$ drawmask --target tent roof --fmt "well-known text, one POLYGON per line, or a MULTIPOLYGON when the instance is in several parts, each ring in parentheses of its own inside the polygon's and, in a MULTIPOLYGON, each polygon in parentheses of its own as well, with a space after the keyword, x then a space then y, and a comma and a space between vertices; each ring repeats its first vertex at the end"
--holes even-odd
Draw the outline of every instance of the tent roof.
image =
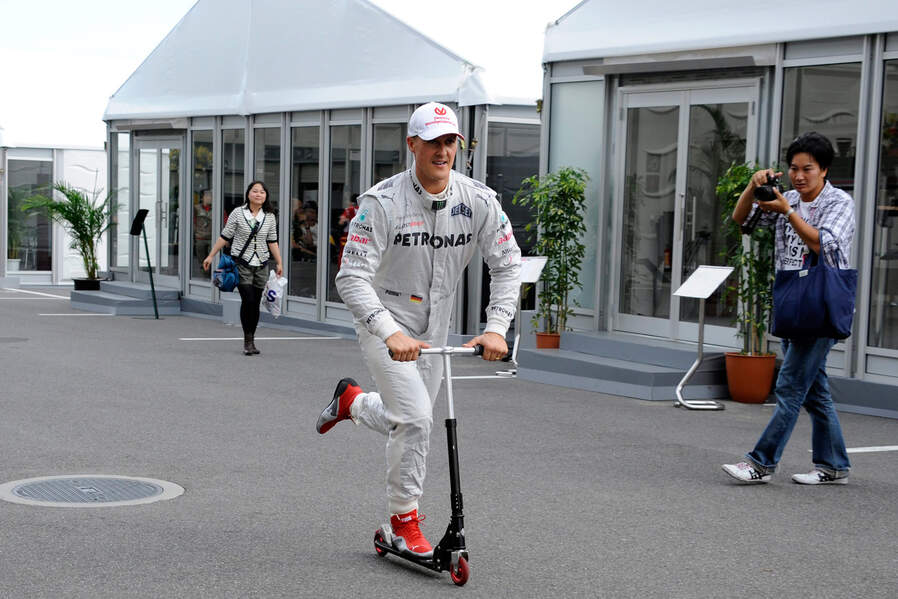
POLYGON ((840 0, 819 0, 809 3, 762 0, 736 6, 732 3, 718 0, 646 0, 623 3, 611 0, 585 0, 547 28, 543 56, 544 62, 625 56, 729 47, 802 40, 839 37, 882 32, 898 31, 898 2, 894 0, 853 0, 850 4, 840 0))
POLYGON ((251 0, 199 0, 116 92, 107 105, 103 120, 222 115, 359 107, 426 102, 430 100, 458 103, 463 106, 493 102, 481 81, 479 68, 454 54, 366 0, 287 0, 262 2, 251 0))

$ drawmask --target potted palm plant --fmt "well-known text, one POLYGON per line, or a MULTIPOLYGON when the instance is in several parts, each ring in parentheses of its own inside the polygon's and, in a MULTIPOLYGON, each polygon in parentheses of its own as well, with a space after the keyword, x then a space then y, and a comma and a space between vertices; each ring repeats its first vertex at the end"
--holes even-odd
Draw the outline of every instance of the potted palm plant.
POLYGON ((522 181, 522 186, 513 199, 513 203, 530 208, 534 218, 524 229, 537 237, 533 251, 538 255, 548 258, 540 279, 541 285, 533 326, 539 329, 537 333, 537 347, 559 347, 561 331, 567 330, 567 320, 578 303, 570 298, 571 292, 580 288, 579 273, 585 253, 585 246, 581 241, 586 230, 584 219, 585 205, 585 189, 589 178, 585 171, 576 168, 566 167, 540 177, 535 175, 522 181))
POLYGON ((98 190, 90 195, 64 182, 55 183, 53 188, 65 197, 65 200, 57 200, 41 195, 33 195, 22 202, 22 211, 40 211, 46 214, 48 218, 63 225, 72 239, 70 247, 80 253, 87 278, 74 278, 75 290, 98 290, 100 281, 98 270, 97 245, 109 226, 109 210, 110 195, 100 201, 98 190))
POLYGON ((743 346, 741 352, 726 352, 725 359, 729 392, 734 400, 749 403, 763 403, 770 393, 775 370, 775 354, 769 352, 766 335, 773 306, 772 288, 775 275, 773 256, 774 246, 774 233, 771 227, 757 227, 749 235, 743 235, 738 224, 731 219, 733 210, 742 192, 748 184, 756 168, 749 164, 733 164, 718 180, 716 191, 723 207, 724 227, 728 241, 725 251, 728 265, 733 266, 735 275, 725 290, 737 304, 736 321, 738 336, 742 338, 743 346))

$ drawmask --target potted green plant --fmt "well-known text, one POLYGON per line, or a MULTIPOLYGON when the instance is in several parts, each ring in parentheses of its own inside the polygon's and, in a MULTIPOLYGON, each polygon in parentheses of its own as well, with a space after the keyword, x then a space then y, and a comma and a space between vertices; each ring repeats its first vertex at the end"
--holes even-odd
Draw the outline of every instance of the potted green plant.
POLYGON ((735 267, 734 275, 726 290, 737 303, 736 323, 738 336, 742 338, 743 346, 741 352, 726 352, 725 359, 729 391, 734 400, 749 403, 762 403, 769 396, 775 370, 775 354, 769 352, 766 335, 773 306, 772 288, 775 275, 773 256, 774 248, 774 235, 772 227, 756 227, 749 235, 743 235, 739 224, 732 220, 732 212, 742 192, 748 184, 756 168, 750 164, 733 164, 718 180, 716 190, 723 209, 724 227, 728 241, 725 252, 728 265, 735 267))
POLYGON ((560 333, 567 329, 567 320, 578 303, 570 298, 571 292, 580 287, 579 274, 586 248, 581 241, 586 230, 584 219, 586 201, 585 192, 588 176, 582 169, 565 167, 540 177, 535 175, 524 180, 520 189, 513 199, 513 203, 530 208, 534 218, 524 229, 536 235, 534 254, 547 257, 547 261, 540 280, 542 284, 535 315, 532 321, 535 328, 541 328, 537 333, 537 347, 559 347, 560 333))
POLYGON ((100 201, 98 191, 94 192, 91 197, 86 193, 64 182, 55 183, 53 188, 65 197, 65 201, 52 199, 42 195, 33 195, 22 202, 22 211, 40 211, 46 214, 48 218, 63 225, 72 239, 70 247, 78 252, 81 256, 87 278, 74 278, 75 290, 98 290, 100 280, 98 274, 97 246, 102 236, 109 227, 109 211, 110 195, 100 201))

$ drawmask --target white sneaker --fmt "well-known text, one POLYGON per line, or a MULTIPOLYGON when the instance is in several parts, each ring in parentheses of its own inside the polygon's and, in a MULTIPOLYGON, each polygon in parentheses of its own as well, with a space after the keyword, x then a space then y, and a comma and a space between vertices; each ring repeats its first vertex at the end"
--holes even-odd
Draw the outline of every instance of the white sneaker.
POLYGON ((758 470, 752 465, 744 461, 736 464, 726 464, 722 465, 722 469, 731 476, 736 479, 746 483, 767 483, 771 478, 771 474, 764 474, 758 470))
POLYGON ((847 475, 837 477, 816 469, 808 473, 804 474, 799 473, 792 476, 792 480, 799 484, 809 485, 830 484, 847 484, 847 475))

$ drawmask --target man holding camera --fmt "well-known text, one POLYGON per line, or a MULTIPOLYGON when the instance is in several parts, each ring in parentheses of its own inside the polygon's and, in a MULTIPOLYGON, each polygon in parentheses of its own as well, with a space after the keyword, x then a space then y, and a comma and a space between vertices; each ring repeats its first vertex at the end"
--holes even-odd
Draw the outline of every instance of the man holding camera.
MULTIPOLYGON (((775 227, 775 267, 777 271, 807 269, 812 252, 833 267, 849 269, 851 245, 855 228, 854 201, 847 193, 833 186, 826 178, 834 157, 833 147, 827 138, 812 131, 796 138, 787 150, 786 160, 793 189, 783 194, 776 181, 782 174, 768 169, 755 172, 736 205, 731 218, 751 229, 756 224, 775 227), (756 197, 763 200, 752 206, 756 197)), ((793 474, 792 481, 801 484, 846 484, 850 465, 840 424, 832 402, 825 366, 827 355, 837 339, 821 337, 811 338, 782 339, 783 360, 775 387, 777 404, 770 421, 754 448, 741 463, 723 465, 724 472, 745 483, 766 483, 771 479, 803 405, 812 420, 812 460, 815 468, 808 474, 793 474)))

